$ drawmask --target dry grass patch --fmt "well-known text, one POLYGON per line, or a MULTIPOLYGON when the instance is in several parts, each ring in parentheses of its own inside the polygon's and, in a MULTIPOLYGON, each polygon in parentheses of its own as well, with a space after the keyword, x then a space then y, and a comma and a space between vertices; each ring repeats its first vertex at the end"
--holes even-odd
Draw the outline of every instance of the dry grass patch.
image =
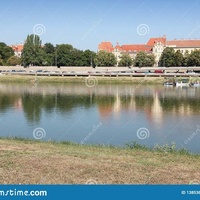
POLYGON ((153 152, 146 150, 123 149, 106 147, 84 146, 69 144, 46 143, 30 141, 6 140, 0 140, 0 184, 81 184, 85 184, 92 181, 101 184, 189 184, 191 181, 196 180, 200 177, 200 156, 183 155, 168 153, 153 152))

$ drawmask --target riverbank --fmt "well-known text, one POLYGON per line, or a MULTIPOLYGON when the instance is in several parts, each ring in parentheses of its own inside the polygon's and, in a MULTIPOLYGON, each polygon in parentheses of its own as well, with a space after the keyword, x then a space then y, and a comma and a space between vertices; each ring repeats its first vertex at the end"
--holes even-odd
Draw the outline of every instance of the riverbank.
POLYGON ((150 151, 146 149, 139 148, 133 149, 128 148, 124 149, 120 148, 95 146, 88 146, 66 143, 61 143, 43 142, 15 139, 0 139, 0 184, 85 184, 95 183, 100 184, 187 184, 196 183, 199 181, 200 173, 200 156, 189 155, 178 153, 160 152, 150 151))
POLYGON ((0 77, 0 83, 5 83, 9 82, 18 83, 86 83, 90 86, 94 86, 98 84, 114 83, 119 84, 124 83, 129 84, 127 83, 133 84, 131 83, 138 84, 163 84, 165 79, 164 78, 152 77, 92 77, 94 76, 88 77, 59 77, 55 76, 51 77, 47 76, 41 76, 15 75, 3 75, 1 76, 0 77))

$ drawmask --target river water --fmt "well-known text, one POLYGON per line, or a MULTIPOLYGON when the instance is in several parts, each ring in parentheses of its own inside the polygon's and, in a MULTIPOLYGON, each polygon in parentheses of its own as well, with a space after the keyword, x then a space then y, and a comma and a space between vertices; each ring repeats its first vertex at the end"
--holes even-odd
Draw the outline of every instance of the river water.
POLYGON ((194 153, 200 153, 200 88, 180 87, 165 87, 161 85, 141 85, 123 84, 119 85, 113 84, 99 85, 92 87, 88 87, 83 84, 7 84, 0 83, 0 137, 7 137, 12 136, 42 140, 68 141, 85 144, 98 144, 122 146, 132 141, 136 141, 147 146, 152 147, 156 144, 161 145, 175 142, 178 148, 185 148, 194 153))

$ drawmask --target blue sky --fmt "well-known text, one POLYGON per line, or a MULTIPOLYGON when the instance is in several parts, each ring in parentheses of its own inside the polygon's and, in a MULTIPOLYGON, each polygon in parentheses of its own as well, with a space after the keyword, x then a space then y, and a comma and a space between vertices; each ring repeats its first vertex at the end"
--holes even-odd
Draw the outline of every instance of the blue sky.
POLYGON ((121 44, 135 44, 146 43, 150 37, 157 37, 166 35, 168 39, 193 38, 200 38, 200 0, 112 0, 57 0, 53 1, 41 0, 2 0, 0 6, 0 40, 9 45, 19 43, 23 43, 28 35, 38 31, 43 43, 50 42, 54 44, 68 43, 79 49, 90 49, 96 51, 98 44, 102 41, 110 41, 115 45, 117 41, 121 44))

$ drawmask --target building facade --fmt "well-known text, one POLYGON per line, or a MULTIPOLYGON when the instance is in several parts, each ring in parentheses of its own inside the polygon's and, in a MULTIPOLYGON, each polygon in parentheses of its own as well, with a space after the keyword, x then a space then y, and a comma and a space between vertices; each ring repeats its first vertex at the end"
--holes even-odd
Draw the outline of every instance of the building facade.
POLYGON ((175 39, 170 41, 167 41, 166 36, 155 38, 150 38, 148 42, 145 44, 133 44, 123 45, 121 46, 117 43, 114 47, 111 42, 102 42, 102 43, 98 45, 98 51, 102 51, 101 50, 113 53, 117 60, 118 64, 123 54, 128 54, 134 59, 139 52, 142 51, 147 53, 148 54, 153 54, 155 57, 155 62, 156 62, 155 66, 158 66, 159 60, 162 54, 163 50, 167 47, 171 47, 175 49, 175 51, 180 50, 184 55, 188 50, 188 54, 189 53, 196 49, 200 49, 200 40, 188 40, 184 39, 178 40, 175 39))
POLYGON ((21 57, 24 46, 23 44, 18 44, 16 45, 12 45, 11 48, 13 49, 15 56, 20 57, 21 57))

